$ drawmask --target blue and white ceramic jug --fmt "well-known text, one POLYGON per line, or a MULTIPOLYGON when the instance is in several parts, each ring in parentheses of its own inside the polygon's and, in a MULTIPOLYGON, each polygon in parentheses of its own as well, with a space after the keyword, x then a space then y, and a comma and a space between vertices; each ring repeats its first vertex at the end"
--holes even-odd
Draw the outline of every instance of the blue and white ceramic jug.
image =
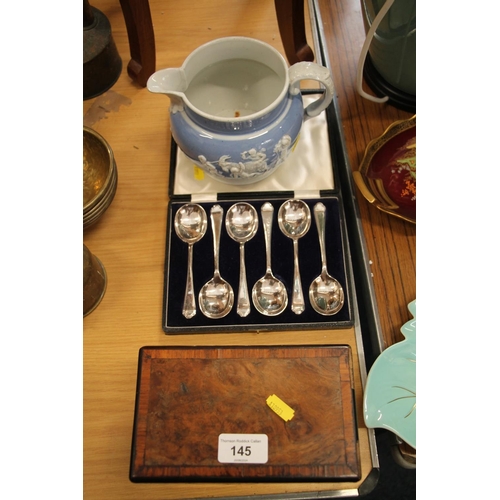
POLYGON ((312 62, 301 62, 289 67, 281 54, 271 46, 261 41, 244 37, 228 37, 215 40, 199 47, 189 55, 181 67, 159 70, 150 77, 147 86, 150 92, 166 94, 170 99, 170 115, 172 135, 180 149, 197 165, 211 176, 223 182, 234 184, 251 184, 273 173, 278 166, 282 164, 294 147, 304 119, 318 115, 330 104, 333 94, 333 83, 328 69, 312 62), (300 80, 317 80, 324 86, 324 93, 304 110, 300 88, 300 80))

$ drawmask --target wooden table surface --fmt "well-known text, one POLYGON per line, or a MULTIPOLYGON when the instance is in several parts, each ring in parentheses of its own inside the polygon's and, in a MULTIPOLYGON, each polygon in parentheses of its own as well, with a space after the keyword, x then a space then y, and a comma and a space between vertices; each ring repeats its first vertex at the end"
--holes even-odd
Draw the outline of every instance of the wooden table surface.
MULTIPOLYGON (((103 300, 96 310, 84 319, 84 498, 100 499, 125 498, 191 498, 330 490, 333 485, 309 484, 167 484, 134 485, 128 480, 128 473, 139 348, 145 345, 218 345, 323 343, 326 336, 321 332, 268 332, 264 335, 255 334, 165 335, 161 326, 170 145, 168 98, 154 95, 131 81, 125 70, 109 93, 83 103, 84 124, 91 126, 108 140, 115 154, 118 168, 118 189, 113 203, 98 223, 83 232, 83 242, 104 264, 108 277, 108 286, 103 300)), ((273 1, 200 0, 196 4, 150 0, 156 41, 157 69, 180 66, 188 54, 201 44, 222 36, 241 35, 260 39, 272 45, 284 54, 276 20, 273 1)), ((370 140, 379 135, 394 121, 411 115, 385 105, 376 105, 357 97, 354 86, 357 59, 364 35, 358 0, 319 0, 343 124, 347 150, 352 169, 357 167, 370 140)), ((380 322, 386 345, 402 339, 399 329, 410 317, 405 305, 415 298, 415 226, 380 212, 358 195, 359 207, 371 266, 380 322)), ((114 38, 125 67, 129 59, 128 39, 119 2, 115 0, 96 0, 90 4, 104 12, 111 24, 114 38)))

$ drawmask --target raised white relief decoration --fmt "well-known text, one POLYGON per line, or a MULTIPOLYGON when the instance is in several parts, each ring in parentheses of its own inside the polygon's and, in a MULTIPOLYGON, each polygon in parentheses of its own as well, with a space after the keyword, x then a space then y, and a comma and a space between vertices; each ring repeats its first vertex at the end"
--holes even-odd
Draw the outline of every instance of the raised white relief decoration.
POLYGON ((179 102, 181 103, 171 103, 170 109, 170 113, 175 114, 184 110, 184 107, 182 101, 179 102))
MULTIPOLYGON (((199 155, 198 158, 204 169, 209 173, 217 175, 222 173, 225 177, 236 178, 249 178, 266 172, 270 167, 268 164, 266 149, 262 147, 260 150, 252 149, 245 151, 240 154, 242 161, 236 162, 230 161, 231 155, 222 155, 217 162, 209 162, 204 155, 199 155)), ((278 155, 274 165, 280 164, 288 155, 292 144, 291 136, 285 134, 278 142, 272 151, 278 155)))
POLYGON ((288 135, 284 135, 277 143, 274 149, 274 153, 278 154, 278 162, 284 161, 288 155, 291 149, 292 143, 292 138, 288 135))

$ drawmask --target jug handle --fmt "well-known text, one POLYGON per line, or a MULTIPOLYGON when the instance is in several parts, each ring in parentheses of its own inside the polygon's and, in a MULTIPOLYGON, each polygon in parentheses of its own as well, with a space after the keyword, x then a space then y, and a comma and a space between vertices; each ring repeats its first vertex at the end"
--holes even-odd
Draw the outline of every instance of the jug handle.
POLYGON ((327 68, 312 62, 299 62, 290 67, 288 71, 290 84, 290 94, 297 95, 300 91, 300 80, 314 80, 320 82, 325 88, 323 95, 318 99, 307 106, 305 110, 305 119, 319 115, 332 101, 334 88, 333 82, 330 71, 327 68))
POLYGON ((388 101, 388 96, 380 98, 371 95, 365 92, 362 87, 363 81, 363 71, 366 58, 368 53, 369 47, 376 31, 385 15, 393 4, 395 0, 386 0, 386 1, 375 18, 370 28, 367 33, 364 44, 363 44, 358 62, 356 81, 356 89, 360 96, 376 103, 383 103, 388 101))

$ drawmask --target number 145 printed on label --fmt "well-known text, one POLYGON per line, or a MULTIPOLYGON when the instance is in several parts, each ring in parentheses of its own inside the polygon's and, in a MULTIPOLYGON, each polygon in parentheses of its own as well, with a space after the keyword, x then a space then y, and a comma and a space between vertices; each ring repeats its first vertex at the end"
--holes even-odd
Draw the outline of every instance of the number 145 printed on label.
POLYGON ((264 434, 220 434, 218 448, 218 461, 221 463, 244 463, 263 464, 268 462, 268 437, 264 434))

